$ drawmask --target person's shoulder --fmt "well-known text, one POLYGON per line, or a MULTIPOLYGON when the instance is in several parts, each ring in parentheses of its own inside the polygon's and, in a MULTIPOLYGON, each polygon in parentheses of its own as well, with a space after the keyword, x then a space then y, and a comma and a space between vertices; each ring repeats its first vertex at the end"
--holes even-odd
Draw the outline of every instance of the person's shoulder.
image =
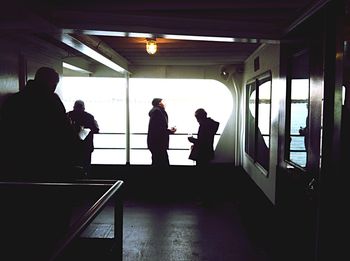
POLYGON ((149 112, 149 116, 160 114, 161 114, 161 111, 159 107, 153 107, 149 112))
POLYGON ((17 92, 13 93, 8 93, 3 96, 4 102, 6 102, 16 99, 20 96, 20 92, 17 92))
POLYGON ((219 124, 219 122, 214 120, 215 119, 213 119, 209 117, 206 119, 208 120, 212 123, 215 124, 219 124))
POLYGON ((64 105, 61 99, 57 93, 52 93, 52 95, 50 96, 53 101, 54 105, 58 107, 63 107, 65 111, 65 109, 64 105))
POLYGON ((36 84, 36 81, 32 79, 29 79, 26 84, 26 88, 30 87, 36 84))
POLYGON ((53 100, 58 103, 62 103, 62 101, 58 94, 56 93, 43 93, 43 97, 46 99, 53 100))
POLYGON ((0 107, 0 119, 1 121, 6 118, 15 118, 18 112, 19 113, 22 109, 27 107, 25 103, 22 101, 21 96, 19 92, 15 93, 11 93, 6 95, 3 99, 3 101, 0 107))
POLYGON ((94 118, 93 114, 88 112, 84 111, 84 113, 87 117, 92 118, 94 118))
POLYGON ((3 99, 2 107, 6 107, 11 105, 12 104, 17 103, 15 102, 19 101, 20 97, 21 97, 21 93, 19 92, 15 92, 17 93, 9 93, 4 96, 3 99))
POLYGON ((81 118, 83 121, 92 123, 95 119, 93 115, 93 114, 90 113, 85 111, 82 111, 82 113, 81 111, 79 115, 79 112, 77 116, 81 118))
POLYGON ((75 117, 75 112, 72 110, 71 110, 67 112, 68 117, 73 118, 75 117))
POLYGON ((220 123, 216 121, 211 118, 207 118, 208 123, 215 128, 218 129, 220 123))

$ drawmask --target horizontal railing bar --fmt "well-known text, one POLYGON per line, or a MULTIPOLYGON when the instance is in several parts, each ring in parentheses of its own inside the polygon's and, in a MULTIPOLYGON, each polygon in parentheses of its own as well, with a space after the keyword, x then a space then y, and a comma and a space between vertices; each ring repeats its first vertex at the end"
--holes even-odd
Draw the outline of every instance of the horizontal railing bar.
POLYGON ((83 229, 87 227, 102 209, 105 205, 118 190, 119 190, 123 183, 123 181, 119 180, 114 183, 110 189, 101 196, 89 210, 85 212, 85 213, 78 221, 73 224, 72 228, 65 238, 63 239, 59 245, 59 246, 50 259, 51 260, 55 260, 62 252, 72 241, 78 234, 80 234, 83 229))
POLYGON ((34 186, 54 186, 58 187, 63 186, 88 186, 86 185, 93 186, 110 186, 114 183, 99 183, 94 181, 94 183, 91 183, 92 180, 88 180, 90 181, 82 182, 26 182, 12 181, 0 182, 0 185, 7 186, 34 186))

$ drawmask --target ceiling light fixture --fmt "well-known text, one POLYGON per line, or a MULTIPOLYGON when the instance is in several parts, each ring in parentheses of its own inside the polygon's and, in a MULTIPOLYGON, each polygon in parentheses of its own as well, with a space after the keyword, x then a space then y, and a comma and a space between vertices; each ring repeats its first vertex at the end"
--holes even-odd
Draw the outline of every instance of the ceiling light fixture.
POLYGON ((157 51, 157 46, 156 39, 148 39, 150 38, 146 39, 146 50, 148 54, 152 55, 156 53, 157 51))
POLYGON ((62 64, 64 68, 65 68, 76 71, 78 72, 91 74, 92 72, 86 70, 81 68, 65 62, 62 63, 62 64))
POLYGON ((73 37, 68 34, 62 34, 57 36, 57 39, 76 50, 95 60, 108 67, 118 72, 123 74, 128 72, 127 70, 120 66, 110 59, 104 56, 98 52, 89 47, 77 39, 73 37))
MULTIPOLYGON (((161 38, 177 40, 186 40, 199 41, 222 42, 226 42, 249 43, 258 43, 279 44, 281 40, 261 39, 252 38, 222 37, 215 36, 183 35, 158 34, 157 34, 158 37, 161 38)), ((127 32, 111 31, 82 30, 64 29, 63 28, 63 32, 69 34, 80 33, 89 35, 104 36, 112 36, 129 37, 146 38, 150 38, 154 37, 154 34, 148 33, 127 32)))

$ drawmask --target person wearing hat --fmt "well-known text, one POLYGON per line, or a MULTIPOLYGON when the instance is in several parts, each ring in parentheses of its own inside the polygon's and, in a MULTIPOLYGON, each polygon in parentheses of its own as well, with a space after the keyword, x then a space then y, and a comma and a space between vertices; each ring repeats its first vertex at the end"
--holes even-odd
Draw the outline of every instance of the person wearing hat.
POLYGON ((152 101, 152 108, 149 112, 149 121, 147 139, 147 145, 152 155, 152 166, 160 167, 169 166, 169 160, 167 151, 169 147, 169 135, 176 132, 176 127, 168 128, 168 115, 165 109, 165 105, 162 98, 154 98, 152 101))

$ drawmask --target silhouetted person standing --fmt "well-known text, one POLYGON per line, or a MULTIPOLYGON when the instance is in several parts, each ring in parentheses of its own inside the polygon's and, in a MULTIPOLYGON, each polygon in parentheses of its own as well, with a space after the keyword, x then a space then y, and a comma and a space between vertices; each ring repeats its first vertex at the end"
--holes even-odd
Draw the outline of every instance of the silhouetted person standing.
POLYGON ((0 129, 1 171, 3 175, 15 178, 58 178, 70 177, 73 158, 78 140, 77 136, 74 131, 66 114, 65 108, 58 95, 54 92, 59 81, 59 76, 57 72, 51 68, 47 67, 42 67, 37 70, 34 80, 29 80, 24 89, 8 97, 1 108, 0 117, 0 129))
POLYGON ((147 140, 148 149, 152 152, 152 166, 160 167, 169 166, 169 160, 167 151, 169 147, 169 134, 172 134, 176 132, 176 128, 172 127, 170 130, 168 127, 168 116, 165 110, 165 105, 161 98, 154 98, 152 101, 153 108, 149 112, 149 120, 147 140))
POLYGON ((85 103, 81 100, 77 100, 74 104, 73 110, 68 112, 68 115, 75 129, 78 134, 85 131, 89 131, 86 137, 80 137, 80 141, 78 155, 78 164, 83 167, 87 175, 90 171, 91 161, 91 155, 94 150, 94 146, 93 142, 94 134, 99 132, 99 128, 98 124, 93 115, 85 111, 85 103))
MULTIPOLYGON (((0 115, 0 168, 1 178, 6 180, 13 179, 21 181, 38 181, 45 182, 53 180, 58 181, 62 179, 71 178, 73 173, 73 158, 78 140, 77 136, 73 129, 67 116, 65 108, 60 99, 54 92, 59 81, 59 74, 51 68, 42 67, 37 70, 34 80, 29 80, 24 89, 8 97, 1 108, 0 115)), ((17 194, 10 199, 2 198, 1 205, 11 202, 7 209, 1 216, 1 224, 6 224, 3 228, 1 233, 6 239, 4 250, 0 254, 8 253, 13 260, 35 260, 40 261, 47 260, 52 253, 56 243, 68 229, 71 216, 71 209, 66 204, 66 197, 64 193, 53 193, 54 186, 48 191, 41 192, 45 189, 36 189, 34 194, 26 189, 18 190, 17 194)))
POLYGON ((192 149, 195 155, 196 166, 204 166, 209 164, 212 159, 214 159, 214 151, 213 147, 214 137, 217 131, 219 126, 219 122, 217 122, 207 116, 207 112, 204 109, 200 108, 195 111, 195 116, 199 124, 198 134, 197 138, 189 137, 188 139, 193 145, 192 149))

